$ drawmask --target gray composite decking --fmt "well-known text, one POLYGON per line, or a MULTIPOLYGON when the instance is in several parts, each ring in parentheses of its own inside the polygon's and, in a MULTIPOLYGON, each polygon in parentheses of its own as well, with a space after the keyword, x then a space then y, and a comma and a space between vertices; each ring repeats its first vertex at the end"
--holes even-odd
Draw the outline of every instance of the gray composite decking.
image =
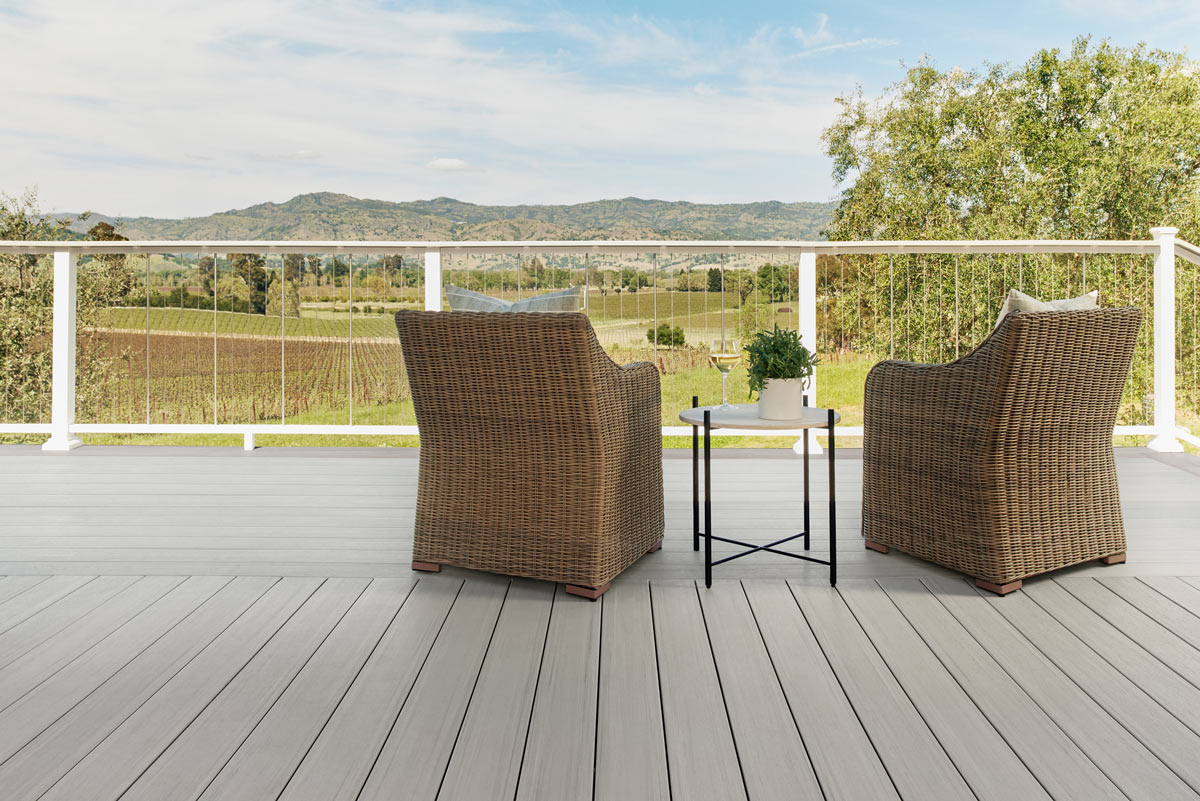
MULTIPOLYGON (((1122 449, 1118 460, 1130 546, 1127 564, 1086 565, 1027 582, 1025 591, 1004 598, 982 595, 960 576, 904 556, 864 551, 858 532, 861 461, 854 450, 843 453, 838 472, 839 587, 830 589, 822 567, 761 555, 718 567, 712 590, 697 585, 702 563, 691 549, 690 466, 684 453, 666 456, 667 534, 664 550, 641 559, 595 604, 548 584, 448 569, 434 576, 408 570, 417 461, 405 451, 88 448, 66 455, 5 446, 0 458, 0 798, 75 801, 415 799, 981 799, 1200 799, 1200 458, 1122 449)), ((792 531, 800 512, 796 458, 738 452, 715 459, 714 531, 764 543, 792 531)), ((824 470, 813 471, 815 551, 827 551, 824 470)))

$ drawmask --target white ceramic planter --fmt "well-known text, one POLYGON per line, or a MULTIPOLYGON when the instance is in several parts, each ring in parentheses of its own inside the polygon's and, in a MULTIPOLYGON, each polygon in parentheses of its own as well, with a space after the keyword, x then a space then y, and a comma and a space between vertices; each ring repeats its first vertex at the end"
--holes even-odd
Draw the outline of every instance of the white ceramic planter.
POLYGON ((806 379, 792 378, 790 379, 767 379, 763 388, 759 393, 758 414, 760 419, 777 420, 795 419, 801 416, 806 383, 806 379))

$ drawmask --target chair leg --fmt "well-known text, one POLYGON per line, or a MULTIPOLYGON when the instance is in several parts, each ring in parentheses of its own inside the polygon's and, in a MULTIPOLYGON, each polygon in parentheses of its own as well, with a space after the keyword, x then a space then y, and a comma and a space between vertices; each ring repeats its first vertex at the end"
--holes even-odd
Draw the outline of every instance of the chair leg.
POLYGON ((976 578, 975 581, 976 586, 980 588, 1002 596, 1021 589, 1022 585, 1022 580, 1018 580, 1001 584, 997 584, 981 579, 976 578))
POLYGON ((586 587, 569 584, 565 586, 566 593, 586 598, 593 601, 597 599, 610 589, 611 583, 607 583, 602 586, 597 588, 586 587))
POLYGON ((438 573, 441 569, 441 565, 437 563, 418 561, 412 561, 412 569, 416 571, 438 573))
POLYGON ((1099 561, 1106 565, 1113 565, 1126 562, 1126 555, 1125 551, 1120 553, 1114 554, 1103 557, 1101 557, 1099 561))
POLYGON ((663 544, 661 539, 646 552, 649 553, 653 553, 661 550, 663 544))
POLYGON ((872 550, 885 554, 887 554, 890 550, 889 546, 868 539, 864 539, 865 547, 872 550))

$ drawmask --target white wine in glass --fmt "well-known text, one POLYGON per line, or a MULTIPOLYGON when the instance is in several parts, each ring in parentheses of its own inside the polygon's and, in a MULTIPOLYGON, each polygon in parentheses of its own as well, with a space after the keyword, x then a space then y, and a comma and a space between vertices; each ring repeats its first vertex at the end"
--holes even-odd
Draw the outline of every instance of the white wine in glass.
POLYGON ((741 359, 741 350, 736 340, 723 339, 712 341, 710 349, 710 362, 721 373, 722 383, 722 399, 721 408, 726 408, 730 406, 727 395, 727 381, 728 375, 741 359))

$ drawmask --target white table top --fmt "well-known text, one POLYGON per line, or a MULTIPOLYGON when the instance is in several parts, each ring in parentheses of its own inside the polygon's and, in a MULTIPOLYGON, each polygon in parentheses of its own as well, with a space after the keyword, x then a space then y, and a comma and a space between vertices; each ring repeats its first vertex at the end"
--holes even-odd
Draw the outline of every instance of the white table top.
MULTIPOLYGON (((710 410, 710 425, 712 429, 726 428, 731 429, 785 430, 827 427, 828 421, 828 409, 806 406, 801 417, 788 420, 770 420, 758 418, 758 404, 735 404, 725 408, 717 406, 704 406, 686 409, 680 412, 679 417, 685 423, 693 425, 703 425, 704 410, 710 410)), ((834 418, 835 423, 841 420, 840 415, 835 411, 834 418)))

